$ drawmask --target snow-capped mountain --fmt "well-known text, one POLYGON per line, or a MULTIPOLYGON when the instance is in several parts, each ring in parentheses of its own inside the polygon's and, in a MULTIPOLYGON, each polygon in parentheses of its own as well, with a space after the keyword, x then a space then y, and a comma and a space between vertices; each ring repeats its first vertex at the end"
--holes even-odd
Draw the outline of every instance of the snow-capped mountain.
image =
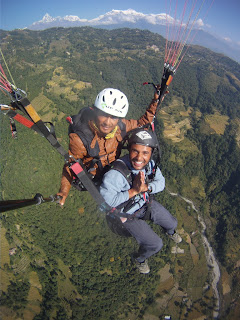
POLYGON ((28 27, 28 29, 35 30, 42 30, 47 29, 53 27, 69 27, 82 25, 86 25, 87 22, 88 24, 88 20, 86 19, 81 19, 77 16, 69 15, 67 15, 63 17, 55 17, 55 18, 46 13, 42 19, 38 21, 33 23, 32 25, 28 27))
MULTIPOLYGON (((135 24, 139 22, 143 22, 154 25, 164 25, 166 22, 166 14, 162 13, 163 14, 145 14, 137 12, 131 8, 127 10, 113 10, 105 14, 91 20, 81 19, 77 16, 69 15, 62 17, 51 17, 47 12, 41 21, 34 22, 31 26, 27 27, 32 30, 40 30, 48 28, 55 27, 78 26, 87 25, 92 26, 117 25, 126 23, 130 23, 135 24)), ((170 23, 173 19, 169 17, 168 22, 170 23)))
MULTIPOLYGON (((90 26, 94 27, 112 29, 125 27, 130 28, 146 29, 160 34, 165 37, 166 35, 166 24, 170 27, 174 20, 175 19, 164 13, 156 14, 144 14, 131 9, 126 10, 113 10, 96 18, 89 20, 80 18, 74 15, 67 15, 63 17, 51 17, 47 12, 40 21, 35 22, 27 28, 31 30, 42 30, 54 27, 69 27, 90 26)), ((240 48, 233 45, 229 45, 229 43, 221 39, 219 39, 205 31, 201 30, 191 43, 197 44, 208 48, 216 52, 222 53, 239 62, 240 62, 240 48)), ((199 24, 194 24, 201 26, 202 21, 198 20, 199 24)))

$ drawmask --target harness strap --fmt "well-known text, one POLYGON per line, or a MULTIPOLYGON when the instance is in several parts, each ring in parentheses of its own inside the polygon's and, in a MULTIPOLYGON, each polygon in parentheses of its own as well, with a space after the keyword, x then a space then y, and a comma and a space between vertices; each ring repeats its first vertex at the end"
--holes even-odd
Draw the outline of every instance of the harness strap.
POLYGON ((25 127, 30 128, 37 132, 37 133, 41 134, 39 130, 37 129, 36 125, 32 121, 28 119, 11 109, 5 114, 9 116, 11 127, 13 137, 15 138, 15 136, 17 133, 16 126, 14 121, 16 121, 20 123, 25 126, 25 127))
POLYGON ((35 124, 31 121, 27 119, 21 115, 12 110, 11 109, 8 113, 9 116, 20 123, 29 128, 32 128, 34 125, 35 124))
MULTIPOLYGON (((121 173, 125 178, 129 184, 130 185, 131 185, 133 180, 133 176, 131 171, 127 166, 125 162, 120 159, 118 159, 111 164, 110 169, 113 169, 121 173)), ((124 212, 128 212, 132 207, 134 207, 137 202, 135 201, 135 197, 132 198, 124 202, 115 208, 118 210, 119 213, 122 208, 124 212)), ((146 199, 146 192, 143 192, 143 197, 148 208, 150 204, 150 199, 146 199)), ((155 176, 151 174, 151 179, 149 175, 146 175, 146 182, 150 182, 153 178, 155 176)), ((130 219, 134 217, 135 216, 134 214, 130 215, 131 214, 124 213, 126 218, 130 219)), ((151 212, 150 211, 150 207, 149 209, 147 209, 147 213, 151 212)), ((121 215, 123 214, 121 211, 121 215)))
POLYGON ((24 98, 16 102, 13 104, 17 104, 17 108, 24 112, 33 122, 36 126, 36 127, 41 133, 50 143, 64 158, 67 163, 69 159, 69 154, 65 151, 56 138, 49 130, 39 116, 36 111, 33 107, 30 102, 27 98, 24 98))

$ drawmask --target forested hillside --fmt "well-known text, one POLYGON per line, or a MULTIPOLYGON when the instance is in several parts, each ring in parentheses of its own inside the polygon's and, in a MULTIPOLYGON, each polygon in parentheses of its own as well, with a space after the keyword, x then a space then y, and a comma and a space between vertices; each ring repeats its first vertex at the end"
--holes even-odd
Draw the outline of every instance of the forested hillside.
MULTIPOLYGON (((103 216, 88 193, 72 189, 63 209, 52 203, 1 213, 1 307, 2 319, 151 319, 164 319, 164 315, 170 314, 173 319, 211 319, 215 303, 211 282, 210 268, 206 261, 198 216, 189 204, 178 197, 172 197, 169 192, 178 194, 194 203, 207 226, 206 233, 220 265, 221 273, 219 288, 221 299, 220 319, 239 319, 240 241, 239 227, 240 187, 240 66, 232 60, 200 47, 190 47, 174 78, 157 118, 157 132, 162 150, 161 169, 166 179, 167 189, 158 196, 158 200, 178 218, 178 228, 184 240, 179 246, 183 251, 177 254, 173 253, 173 246, 160 228, 153 228, 163 237, 164 249, 150 260, 151 273, 145 276, 138 274, 131 263, 129 254, 135 250, 137 246, 133 239, 118 237, 110 232, 103 216)), ((68 143, 66 116, 75 114, 85 106, 93 105, 97 93, 105 87, 118 88, 126 94, 130 103, 130 110, 127 118, 138 118, 145 110, 153 95, 153 87, 141 85, 145 81, 159 83, 162 77, 165 42, 161 36, 150 32, 130 29, 106 30, 83 27, 66 29, 60 28, 41 31, 18 30, 10 32, 1 31, 1 47, 17 87, 23 89, 43 120, 53 122, 59 142, 67 149, 68 143)), ((17 124, 18 138, 12 139, 7 117, 0 113, 1 175, 0 195, 3 200, 31 198, 38 192, 46 196, 57 193, 60 183, 63 160, 46 140, 29 129, 17 124)), ((1 103, 10 103, 5 95, 1 95, 1 103)))

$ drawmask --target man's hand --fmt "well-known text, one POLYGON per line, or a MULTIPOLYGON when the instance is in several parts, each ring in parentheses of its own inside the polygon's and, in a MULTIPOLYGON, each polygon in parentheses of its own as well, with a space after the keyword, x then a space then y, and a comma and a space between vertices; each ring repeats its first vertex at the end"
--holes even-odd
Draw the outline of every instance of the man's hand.
POLYGON ((157 86, 156 84, 156 89, 158 90, 154 92, 154 100, 158 100, 159 99, 159 95, 160 89, 161 87, 159 83, 157 86))
POLYGON ((58 195, 56 196, 59 196, 58 204, 59 203, 62 208, 66 200, 67 196, 60 192, 56 194, 58 195))
POLYGON ((137 176, 135 176, 133 183, 132 189, 128 190, 129 194, 129 198, 131 198, 138 194, 142 192, 146 192, 148 189, 148 187, 146 183, 145 182, 145 176, 144 172, 140 171, 137 176))

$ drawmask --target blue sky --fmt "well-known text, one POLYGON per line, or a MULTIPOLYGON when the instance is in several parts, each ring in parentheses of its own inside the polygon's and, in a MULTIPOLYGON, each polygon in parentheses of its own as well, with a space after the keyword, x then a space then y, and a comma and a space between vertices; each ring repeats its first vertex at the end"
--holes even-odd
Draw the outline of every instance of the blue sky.
MULTIPOLYGON (((53 17, 69 15, 75 15, 82 19, 93 19, 113 9, 125 10, 130 8, 146 14, 153 13, 166 13, 166 2, 169 7, 171 0, 149 0, 145 1, 139 0, 123 0, 119 1, 111 0, 84 0, 43 0, 39 1, 29 0, 0 0, 0 28, 7 30, 12 30, 18 28, 23 28, 32 24, 33 22, 41 20, 47 12, 53 17)), ((239 33, 240 27, 240 0, 215 0, 212 6, 204 20, 204 22, 208 27, 209 32, 222 38, 226 38, 230 41, 238 42, 240 47, 240 37, 239 33)), ((199 18, 204 18, 207 8, 213 0, 206 0, 200 13, 199 18)), ((183 7, 184 0, 178 0, 178 9, 183 7)), ((188 6, 190 9, 190 3, 196 0, 188 0, 188 6)), ((199 5, 205 0, 197 0, 199 5)), ((174 9, 171 10, 172 16, 174 16, 174 9)), ((171 1, 175 4, 175 0, 171 1)), ((183 12, 182 9, 178 11, 183 12)))

